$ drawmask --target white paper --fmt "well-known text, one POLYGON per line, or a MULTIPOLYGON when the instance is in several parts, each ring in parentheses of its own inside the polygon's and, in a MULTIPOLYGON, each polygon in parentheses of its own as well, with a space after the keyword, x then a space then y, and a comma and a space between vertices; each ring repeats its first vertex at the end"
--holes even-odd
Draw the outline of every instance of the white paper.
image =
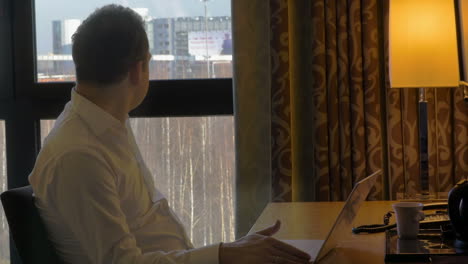
POLYGON ((311 261, 315 260, 318 254, 318 252, 322 246, 324 242, 324 240, 282 240, 282 242, 284 242, 293 246, 307 253, 311 256, 311 261))

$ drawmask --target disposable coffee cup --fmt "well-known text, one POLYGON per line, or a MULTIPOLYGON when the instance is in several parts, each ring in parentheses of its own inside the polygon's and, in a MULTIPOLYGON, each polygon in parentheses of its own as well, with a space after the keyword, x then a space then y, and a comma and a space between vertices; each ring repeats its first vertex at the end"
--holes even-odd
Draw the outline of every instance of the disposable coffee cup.
POLYGON ((416 239, 419 232, 419 222, 425 218, 423 211, 422 213, 423 204, 416 202, 399 202, 401 203, 396 203, 392 205, 393 208, 396 215, 397 223, 397 230, 399 239, 408 240, 416 239))

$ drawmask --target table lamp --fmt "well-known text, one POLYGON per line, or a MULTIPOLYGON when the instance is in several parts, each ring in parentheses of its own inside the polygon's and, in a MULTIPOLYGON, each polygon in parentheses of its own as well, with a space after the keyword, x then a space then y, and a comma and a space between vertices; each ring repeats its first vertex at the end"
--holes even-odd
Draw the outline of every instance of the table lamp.
POLYGON ((460 74, 457 39, 456 10, 454 0, 390 0, 389 13, 389 64, 390 84, 391 88, 419 88, 419 102, 418 106, 419 118, 420 189, 422 198, 429 198, 428 127, 426 88, 454 88, 459 86, 460 74))

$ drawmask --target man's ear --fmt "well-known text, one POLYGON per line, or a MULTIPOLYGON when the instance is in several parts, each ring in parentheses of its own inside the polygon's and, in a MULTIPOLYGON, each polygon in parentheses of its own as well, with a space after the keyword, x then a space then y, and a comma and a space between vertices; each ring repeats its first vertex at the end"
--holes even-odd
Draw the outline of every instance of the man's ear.
POLYGON ((144 66, 142 61, 139 61, 130 66, 129 73, 129 79, 132 84, 138 84, 140 81, 142 76, 142 72, 143 66, 144 66))

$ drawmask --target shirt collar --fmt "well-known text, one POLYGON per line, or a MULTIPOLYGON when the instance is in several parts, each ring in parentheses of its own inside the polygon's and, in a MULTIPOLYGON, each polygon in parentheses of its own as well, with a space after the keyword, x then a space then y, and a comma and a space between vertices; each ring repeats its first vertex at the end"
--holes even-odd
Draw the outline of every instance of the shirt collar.
MULTIPOLYGON (((74 87, 71 92, 71 105, 73 110, 88 124, 90 128, 96 135, 100 135, 110 128, 114 128, 126 130, 126 126, 120 122, 120 121, 104 110, 75 91, 74 87)), ((126 122, 128 122, 128 117, 126 122)))

